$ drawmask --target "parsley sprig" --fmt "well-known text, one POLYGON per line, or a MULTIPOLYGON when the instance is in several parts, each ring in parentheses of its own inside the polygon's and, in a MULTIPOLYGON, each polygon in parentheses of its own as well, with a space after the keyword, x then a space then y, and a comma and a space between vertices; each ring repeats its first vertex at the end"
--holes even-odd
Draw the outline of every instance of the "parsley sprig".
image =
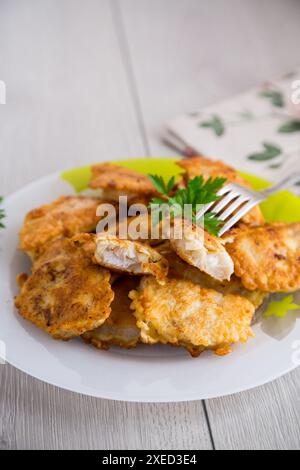
POLYGON ((154 175, 149 174, 148 176, 155 188, 158 192, 165 196, 169 195, 173 189, 175 185, 175 176, 173 176, 166 184, 162 176, 154 175))
MULTIPOLYGON (((0 228, 3 228, 1 229, 5 228, 5 226, 2 221, 5 217, 5 213, 4 209, 1 209, 0 207, 0 228)), ((3 201, 3 197, 0 197, 0 205, 3 201)))
MULTIPOLYGON (((156 197, 151 200, 150 205, 158 205, 167 204, 170 208, 170 213, 172 217, 176 217, 179 213, 182 214, 184 210, 184 206, 187 204, 191 205, 192 209, 192 222, 197 224, 196 215, 200 205, 205 205, 216 201, 219 199, 218 192, 222 187, 227 179, 223 178, 210 178, 205 181, 204 176, 197 176, 188 182, 187 187, 179 189, 173 194, 175 185, 175 177, 173 177, 166 183, 161 176, 155 175, 148 175, 155 188, 162 196, 162 198, 156 197)), ((212 212, 207 212, 201 221, 202 224, 204 221, 204 228, 213 235, 218 236, 219 231, 224 222, 217 218, 216 214, 212 212)))

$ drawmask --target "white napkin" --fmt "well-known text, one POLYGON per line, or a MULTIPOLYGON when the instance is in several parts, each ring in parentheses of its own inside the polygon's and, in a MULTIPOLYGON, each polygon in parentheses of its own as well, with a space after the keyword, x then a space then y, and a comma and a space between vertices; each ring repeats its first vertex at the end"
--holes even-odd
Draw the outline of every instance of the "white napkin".
POLYGON ((202 154, 214 159, 219 159, 243 171, 255 174, 271 181, 276 181, 290 173, 300 170, 300 67, 293 72, 279 79, 272 80, 255 89, 190 114, 176 117, 167 124, 164 139, 167 143, 187 156, 202 154))

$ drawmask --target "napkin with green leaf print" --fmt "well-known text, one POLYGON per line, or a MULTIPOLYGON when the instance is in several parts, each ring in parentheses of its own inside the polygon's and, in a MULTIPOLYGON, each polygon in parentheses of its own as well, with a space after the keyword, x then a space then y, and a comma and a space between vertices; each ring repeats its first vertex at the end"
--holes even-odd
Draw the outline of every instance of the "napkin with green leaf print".
POLYGON ((167 125, 164 140, 171 145, 186 155, 203 154, 214 159, 219 159, 241 170, 258 175, 270 181, 277 181, 288 174, 300 169, 300 68, 279 79, 272 80, 255 89, 190 114, 180 116, 170 121, 167 125))

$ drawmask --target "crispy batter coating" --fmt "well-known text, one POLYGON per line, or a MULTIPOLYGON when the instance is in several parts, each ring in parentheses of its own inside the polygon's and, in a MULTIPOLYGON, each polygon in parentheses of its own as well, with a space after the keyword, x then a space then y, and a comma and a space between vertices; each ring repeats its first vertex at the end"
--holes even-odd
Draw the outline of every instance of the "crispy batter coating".
POLYGON ((205 273, 185 262, 173 251, 168 240, 156 248, 167 260, 169 264, 169 270, 168 277, 178 279, 182 279, 190 281, 207 289, 212 289, 222 293, 223 294, 235 294, 245 298, 252 302, 256 309, 262 305, 268 294, 257 289, 252 291, 245 288, 242 283, 240 278, 233 275, 229 281, 225 280, 221 281, 215 279, 205 273))
POLYGON ((225 178, 229 181, 242 185, 247 186, 248 184, 241 175, 239 175, 235 169, 231 167, 220 161, 211 160, 202 156, 198 156, 192 158, 184 159, 177 162, 178 166, 179 166, 185 170, 184 178, 187 183, 191 179, 192 179, 196 176, 203 175, 206 180, 210 177, 221 177, 225 178))
POLYGON ((20 315, 48 333, 55 338, 65 340, 81 335, 86 331, 96 328, 103 324, 110 314, 111 310, 110 306, 114 296, 110 281, 110 274, 108 270, 92 264, 90 257, 82 250, 74 245, 70 239, 60 239, 51 243, 48 249, 33 267, 32 275, 25 281, 21 277, 21 290, 14 303, 19 310, 20 315))
MULTIPOLYGON (((181 160, 176 163, 185 170, 183 177, 185 184, 196 176, 203 175, 207 180, 210 176, 214 178, 219 177, 227 178, 228 182, 236 183, 246 187, 250 187, 249 183, 233 168, 220 161, 214 161, 202 156, 195 157, 181 160)), ((264 223, 264 218, 259 207, 256 207, 242 218, 242 222, 251 225, 260 225, 264 223)))
POLYGON ((149 344, 162 343, 185 347, 193 355, 198 355, 205 349, 211 349, 220 355, 230 352, 231 343, 244 342, 253 335, 250 325, 255 309, 252 303, 240 296, 229 294, 225 295, 214 290, 204 288, 186 280, 168 279, 164 286, 159 285, 153 277, 143 277, 137 290, 130 291, 129 297, 133 300, 131 307, 137 320, 137 325, 141 330, 141 341, 149 344))
POLYGON ((26 273, 21 273, 16 276, 16 281, 19 288, 21 289, 27 280, 28 278, 28 274, 26 273))
POLYGON ((100 218, 96 216, 96 212, 98 205, 102 202, 98 198, 83 196, 63 196, 53 202, 42 206, 29 212, 26 217, 20 233, 20 248, 29 254, 32 259, 36 258, 44 249, 49 242, 61 237, 71 237, 77 233, 94 231, 100 218))
POLYGON ((136 325, 136 320, 130 308, 131 301, 128 296, 129 292, 137 287, 139 279, 132 276, 129 277, 124 277, 119 279, 113 284, 113 288, 115 295, 114 299, 111 305, 111 314, 104 324, 97 329, 84 333, 82 337, 88 343, 90 343, 99 349, 108 349, 112 344, 124 348, 134 348, 140 340, 140 331, 136 325))
POLYGON ((100 189, 105 190, 105 194, 106 198, 108 195, 114 199, 121 194, 126 195, 139 195, 150 196, 156 193, 155 189, 147 176, 130 169, 110 163, 104 163, 100 164, 92 165, 92 174, 89 186, 93 189, 100 189))
POLYGON ((234 241, 226 245, 227 250, 233 259, 235 268, 235 274, 240 277, 243 284, 249 290, 259 289, 266 292, 291 292, 300 288, 300 222, 291 224, 271 224, 260 227, 248 229, 236 230, 234 241))
POLYGON ((168 272, 168 261, 154 249, 147 245, 136 241, 120 239, 107 233, 99 234, 95 235, 89 234, 80 235, 74 238, 75 243, 80 244, 86 252, 93 255, 94 262, 113 271, 135 275, 150 274, 156 277, 159 282, 164 282, 168 272))
POLYGON ((146 243, 152 246, 155 246, 163 241, 164 238, 163 225, 162 221, 158 223, 153 222, 149 213, 145 213, 137 216, 133 216, 121 221, 106 232, 112 235, 116 235, 121 238, 146 243))
POLYGON ((187 221, 184 221, 182 225, 182 236, 179 238, 174 238, 175 231, 172 231, 170 243, 175 252, 186 262, 202 271, 219 280, 229 280, 234 270, 233 263, 223 244, 222 238, 218 238, 199 227, 193 225, 187 221))

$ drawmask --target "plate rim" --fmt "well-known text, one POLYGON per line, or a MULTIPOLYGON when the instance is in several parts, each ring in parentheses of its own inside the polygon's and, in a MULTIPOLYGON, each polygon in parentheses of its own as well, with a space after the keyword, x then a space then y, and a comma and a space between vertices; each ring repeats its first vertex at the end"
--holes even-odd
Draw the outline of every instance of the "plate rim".
MULTIPOLYGON (((98 394, 95 390, 90 390, 86 387, 81 385, 80 389, 73 386, 69 386, 64 383, 63 385, 57 381, 49 379, 43 373, 33 373, 27 368, 21 365, 16 361, 9 358, 9 354, 7 352, 4 365, 9 364, 24 373, 35 379, 50 385, 67 391, 92 397, 115 401, 135 403, 180 403, 212 399, 221 398, 252 390, 256 388, 261 387, 278 379, 288 374, 300 366, 291 362, 290 367, 279 373, 273 373, 265 376, 265 380, 257 380, 250 386, 237 386, 230 391, 218 394, 216 393, 207 394, 201 397, 197 396, 197 392, 188 394, 185 391, 186 398, 181 398, 171 397, 167 399, 152 398, 142 397, 139 399, 130 396, 125 398, 120 395, 118 391, 107 393, 100 390, 98 394)), ((61 176, 63 172, 82 167, 82 165, 76 167, 64 169, 50 173, 34 180, 26 184, 22 187, 4 197, 2 205, 4 209, 9 205, 19 198, 31 188, 37 184, 43 185, 45 182, 57 179, 62 180, 61 176)), ((131 158, 123 161, 138 161, 143 158, 131 158)), ((169 157, 162 159, 174 161, 178 158, 169 157)), ((122 163, 122 160, 111 160, 112 163, 122 163)), ((159 158, 152 158, 150 160, 159 160, 159 158)))

